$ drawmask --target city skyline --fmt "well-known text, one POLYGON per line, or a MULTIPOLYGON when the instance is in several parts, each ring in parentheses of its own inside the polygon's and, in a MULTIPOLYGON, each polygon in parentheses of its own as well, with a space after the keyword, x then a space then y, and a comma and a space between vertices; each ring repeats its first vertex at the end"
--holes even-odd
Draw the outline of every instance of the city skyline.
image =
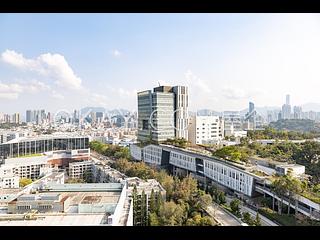
POLYGON ((320 60, 320 49, 317 44, 320 39, 320 14, 314 14, 86 14, 0 14, 0 26, 4 33, 0 41, 0 104, 1 112, 20 112, 24 114, 27 109, 44 109, 53 112, 59 109, 78 109, 88 106, 100 106, 108 109, 123 108, 136 111, 137 92, 159 85, 185 85, 189 87, 191 111, 208 108, 218 111, 229 110, 243 110, 251 100, 257 106, 281 106, 285 101, 285 94, 291 94, 291 106, 299 106, 309 102, 320 103, 320 98, 317 92, 318 81, 320 74, 317 65, 320 60))

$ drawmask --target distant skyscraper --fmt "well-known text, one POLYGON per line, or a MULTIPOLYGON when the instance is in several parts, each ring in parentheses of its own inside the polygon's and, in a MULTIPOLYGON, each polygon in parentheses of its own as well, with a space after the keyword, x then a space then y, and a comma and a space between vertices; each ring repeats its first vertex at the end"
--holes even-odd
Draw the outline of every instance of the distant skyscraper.
POLYGON ((286 105, 285 103, 282 107, 282 110, 281 115, 282 119, 290 119, 291 117, 291 110, 290 99, 290 95, 288 95, 290 94, 286 95, 286 105))
POLYGON ((286 96, 286 104, 289 105, 290 105, 290 95, 288 93, 286 96))
POLYGON ((20 122, 20 114, 18 113, 14 113, 12 116, 12 123, 19 124, 20 122))
POLYGON ((253 112, 254 108, 254 103, 253 102, 249 102, 249 113, 253 112))
POLYGON ((28 123, 32 122, 32 111, 31 110, 27 110, 26 113, 26 122, 28 123))
POLYGON ((302 119, 302 107, 298 106, 294 106, 293 110, 294 112, 294 119, 302 119))

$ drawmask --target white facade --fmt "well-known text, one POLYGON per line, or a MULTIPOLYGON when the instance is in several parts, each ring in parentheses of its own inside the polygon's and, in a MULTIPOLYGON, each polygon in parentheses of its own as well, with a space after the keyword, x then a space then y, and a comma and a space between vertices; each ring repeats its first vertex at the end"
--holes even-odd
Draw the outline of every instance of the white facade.
POLYGON ((15 176, 6 176, 8 177, 4 177, 0 178, 0 184, 1 188, 19 188, 19 177, 15 176))
POLYGON ((234 135, 234 131, 238 131, 242 130, 242 125, 241 121, 240 112, 238 111, 226 111, 223 113, 224 123, 224 135, 227 136, 232 136, 234 135))
POLYGON ((251 196, 253 189, 253 176, 245 173, 245 172, 235 169, 237 168, 230 167, 224 164, 220 163, 214 161, 204 160, 204 175, 218 183, 225 186, 242 193, 246 195, 251 196))
POLYGON ((193 144, 209 144, 216 143, 222 139, 223 137, 223 125, 221 119, 217 116, 194 116, 190 118, 189 123, 189 141, 193 144))
POLYGON ((8 176, 16 176, 20 178, 29 178, 34 180, 40 176, 42 172, 42 169, 45 169, 47 165, 47 157, 45 156, 38 156, 40 157, 20 158, 6 159, 4 164, 0 166, 0 178, 8 176))
POLYGON ((172 88, 175 95, 175 137, 177 138, 181 138, 188 139, 188 87, 184 86, 176 86, 172 88))
POLYGON ((157 165, 161 165, 162 149, 162 147, 155 145, 147 145, 143 150, 143 158, 144 162, 151 164, 157 165))
POLYGON ((128 147, 130 148, 130 153, 132 157, 136 160, 137 160, 141 161, 142 159, 142 149, 138 146, 134 144, 132 144, 128 147))
POLYGON ((83 178, 85 173, 91 174, 93 171, 93 166, 94 166, 93 162, 89 161, 83 161, 81 162, 74 162, 69 164, 69 177, 74 178, 83 178))
POLYGON ((171 151, 170 154, 170 159, 169 163, 175 166, 186 169, 192 171, 196 172, 196 166, 195 157, 189 156, 186 154, 176 151, 171 151))

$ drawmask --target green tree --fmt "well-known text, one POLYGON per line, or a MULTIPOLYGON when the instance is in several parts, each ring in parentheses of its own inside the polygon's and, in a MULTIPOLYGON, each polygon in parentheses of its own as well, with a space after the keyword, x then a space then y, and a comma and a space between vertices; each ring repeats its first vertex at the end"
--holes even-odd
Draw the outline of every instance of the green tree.
POLYGON ((242 216, 242 220, 249 225, 252 225, 250 226, 254 225, 254 221, 251 217, 250 213, 246 212, 244 212, 242 216))
POLYGON ((256 217, 254 223, 255 226, 261 226, 261 220, 258 212, 257 211, 256 217))
POLYGON ((170 201, 173 195, 174 189, 174 181, 173 177, 167 174, 165 170, 162 170, 156 174, 156 178, 166 191, 166 196, 168 201, 170 201))
POLYGON ((153 189, 152 188, 150 196, 150 200, 149 211, 152 213, 156 212, 156 197, 153 189))
POLYGON ((34 181, 32 179, 26 178, 21 178, 19 181, 19 185, 20 187, 24 187, 32 183, 34 181))
POLYGON ((225 194, 223 191, 219 191, 218 196, 218 198, 219 202, 217 203, 222 204, 226 203, 226 199, 225 194))
POLYGON ((145 191, 143 190, 141 194, 141 209, 140 207, 141 215, 141 224, 142 226, 146 226, 148 221, 147 216, 148 216, 147 209, 147 201, 145 191))
POLYGON ((149 216, 149 225, 152 226, 160 226, 159 218, 156 213, 150 213, 149 216))
POLYGON ((197 180, 188 175, 188 176, 182 179, 182 181, 178 181, 180 180, 176 178, 175 183, 175 190, 173 194, 173 197, 174 201, 178 202, 180 201, 184 202, 188 202, 192 197, 193 195, 197 193, 198 188, 197 187, 197 180))
POLYGON ((185 212, 184 214, 184 209, 181 205, 177 204, 172 201, 168 202, 165 202, 164 205, 161 206, 159 214, 160 221, 161 225, 168 226, 181 226, 184 220, 185 212))
POLYGON ((237 216, 241 215, 240 214, 240 209, 239 204, 240 206, 240 201, 239 199, 235 199, 230 202, 230 207, 233 213, 237 216))

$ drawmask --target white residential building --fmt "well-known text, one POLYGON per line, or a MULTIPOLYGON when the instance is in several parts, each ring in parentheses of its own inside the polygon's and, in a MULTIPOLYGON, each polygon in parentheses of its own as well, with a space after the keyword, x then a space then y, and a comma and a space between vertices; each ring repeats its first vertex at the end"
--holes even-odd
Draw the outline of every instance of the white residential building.
POLYGON ((18 158, 7 159, 5 160, 5 164, 1 165, 0 168, 0 178, 16 176, 20 178, 25 178, 36 179, 42 174, 44 169, 47 169, 47 156, 38 156, 34 157, 18 158))
POLYGON ((238 131, 242 130, 242 125, 240 113, 239 111, 225 111, 223 112, 224 124, 224 135, 227 136, 232 136, 234 135, 234 131, 238 131))
POLYGON ((0 178, 0 187, 4 189, 7 188, 19 188, 19 177, 11 175, 12 176, 8 176, 0 178))
POLYGON ((92 174, 93 170, 94 163, 90 161, 83 161, 81 162, 74 162, 69 164, 69 177, 74 178, 83 178, 85 174, 92 174))
POLYGON ((189 133, 189 141, 193 144, 210 144, 219 142, 223 137, 224 133, 224 126, 223 121, 220 117, 216 116, 192 116, 189 120, 189 125, 188 129, 189 133))

